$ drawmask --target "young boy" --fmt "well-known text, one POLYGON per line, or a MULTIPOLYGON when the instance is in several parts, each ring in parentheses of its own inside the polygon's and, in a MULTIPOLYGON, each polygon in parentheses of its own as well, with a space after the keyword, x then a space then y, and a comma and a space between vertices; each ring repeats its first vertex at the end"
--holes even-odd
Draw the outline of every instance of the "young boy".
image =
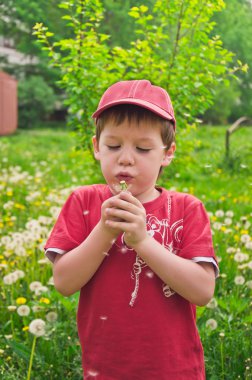
POLYGON ((83 186, 74 191, 66 201, 45 247, 47 256, 53 261, 53 268, 55 287, 62 295, 68 296, 80 290, 77 320, 79 337, 81 342, 84 379, 93 378, 105 380, 205 380, 203 350, 196 326, 195 305, 206 305, 213 296, 215 284, 215 274, 218 270, 214 253, 209 220, 202 203, 192 195, 166 190, 155 185, 162 168, 169 165, 175 152, 175 137, 176 123, 170 98, 165 90, 152 84, 146 80, 116 82, 104 94, 94 115, 96 122, 96 135, 93 139, 94 155, 100 162, 106 185, 83 186), (120 182, 127 186, 126 190, 120 191, 120 182))

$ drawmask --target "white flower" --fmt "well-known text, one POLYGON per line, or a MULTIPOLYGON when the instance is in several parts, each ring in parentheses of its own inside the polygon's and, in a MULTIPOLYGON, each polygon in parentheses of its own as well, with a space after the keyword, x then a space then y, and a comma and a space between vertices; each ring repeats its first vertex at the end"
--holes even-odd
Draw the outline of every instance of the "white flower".
POLYGON ((234 215, 233 211, 230 210, 226 212, 226 216, 230 218, 232 218, 234 215))
POLYGON ((249 269, 252 269, 252 261, 250 261, 247 265, 249 269))
POLYGON ((46 315, 46 317, 47 321, 51 322, 55 322, 58 318, 58 314, 56 312, 50 311, 52 312, 48 312, 46 315))
POLYGON ((35 313, 39 312, 44 310, 43 307, 35 305, 36 306, 32 306, 32 311, 35 313))
POLYGON ((233 247, 228 247, 226 251, 226 252, 230 254, 236 252, 236 249, 233 247))
POLYGON ((38 296, 48 291, 49 290, 48 287, 44 286, 39 286, 41 287, 37 287, 34 291, 36 296, 38 296))
POLYGON ((13 273, 19 278, 23 278, 25 275, 24 271, 20 270, 17 270, 13 273))
POLYGON ((246 243, 245 244, 246 249, 251 250, 252 250, 252 241, 249 241, 246 243))
POLYGON ((217 300, 214 298, 212 298, 208 304, 205 306, 211 309, 213 309, 217 307, 218 305, 217 300))
POLYGON ((242 262, 248 260, 249 256, 248 255, 241 252, 237 252, 234 256, 234 260, 237 262, 242 262))
POLYGON ((54 285, 54 282, 53 277, 50 277, 50 278, 47 283, 49 285, 54 285))
POLYGON ((214 330, 216 329, 218 325, 217 321, 213 319, 209 319, 208 321, 207 319, 206 326, 206 327, 210 329, 210 330, 214 330))
POLYGON ((39 288, 43 286, 42 285, 41 282, 37 281, 33 281, 35 282, 30 283, 29 287, 31 291, 34 291, 39 288))
POLYGON ((241 241, 244 243, 246 243, 250 241, 251 239, 251 237, 247 234, 243 234, 241 237, 241 241))
POLYGON ((218 210, 215 212, 215 216, 218 217, 223 217, 224 215, 224 211, 222 210, 218 210))
POLYGON ((29 326, 29 331, 34 335, 37 337, 39 337, 45 335, 45 328, 46 324, 44 320, 40 319, 36 319, 32 321, 29 326))
POLYGON ((213 223, 213 228, 216 230, 220 230, 222 225, 222 224, 218 222, 214 222, 216 223, 213 223))
POLYGON ((246 284, 249 289, 252 289, 252 280, 248 281, 247 280, 246 284))
POLYGON ((224 224, 227 225, 231 225, 232 223, 232 219, 230 218, 225 218, 224 220, 224 224))
POLYGON ((17 307, 18 306, 13 305, 10 305, 7 307, 8 311, 12 311, 10 312, 15 311, 16 311, 17 307))
POLYGON ((22 305, 17 308, 17 313, 21 316, 28 316, 30 314, 30 310, 29 306, 25 305, 22 305))
POLYGON ((236 276, 234 280, 235 284, 238 285, 243 285, 245 282, 245 278, 242 276, 236 276))

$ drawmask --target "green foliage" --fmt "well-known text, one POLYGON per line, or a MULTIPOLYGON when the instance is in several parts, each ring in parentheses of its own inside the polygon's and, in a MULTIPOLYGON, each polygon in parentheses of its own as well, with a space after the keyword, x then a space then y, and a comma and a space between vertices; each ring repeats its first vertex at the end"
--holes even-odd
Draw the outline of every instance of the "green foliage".
MULTIPOLYGON (((237 72, 238 82, 231 83, 231 87, 226 91, 231 93, 226 95, 227 97, 224 108, 227 117, 228 115, 230 120, 236 120, 242 116, 252 117, 252 90, 251 86, 252 80, 252 72, 251 68, 252 62, 252 39, 248 36, 252 36, 252 9, 251 2, 247 1, 233 0, 228 0, 225 7, 222 12, 214 15, 214 20, 216 24, 213 32, 221 36, 221 38, 225 47, 236 53, 238 59, 244 62, 247 62, 250 67, 250 70, 237 72), (234 97, 234 92, 237 95, 234 97)), ((223 98, 216 96, 215 99, 214 104, 208 116, 210 116, 210 120, 216 121, 216 119, 212 119, 215 109, 220 110, 223 105, 223 98)), ((224 116, 218 113, 218 119, 217 121, 222 122, 224 116)), ((217 93, 221 92, 224 93, 222 89, 218 88, 217 93)))
POLYGON ((53 111, 56 98, 53 91, 41 76, 29 76, 29 77, 19 81, 18 86, 18 103, 19 107, 18 112, 19 121, 18 125, 22 128, 29 128, 33 127, 38 124, 38 120, 45 120, 50 114, 53 111))
POLYGON ((56 42, 50 42, 51 33, 48 28, 41 23, 37 23, 34 28, 34 33, 38 38, 47 52, 54 66, 61 70, 60 86, 66 91, 70 115, 69 124, 77 129, 80 135, 80 144, 90 148, 90 139, 95 130, 91 117, 104 90, 115 81, 145 78, 167 89, 172 98, 179 127, 184 128, 197 122, 197 116, 204 113, 213 101, 214 89, 218 83, 228 83, 229 78, 234 77, 235 71, 244 68, 240 62, 236 68, 229 68, 233 61, 233 54, 222 47, 222 42, 218 36, 210 37, 214 24, 211 19, 215 12, 221 11, 224 5, 223 0, 216 0, 205 3, 199 0, 173 0, 168 3, 158 0, 150 11, 146 5, 133 6, 128 14, 135 20, 137 40, 131 42, 130 48, 116 47, 109 47, 108 43, 109 35, 99 32, 103 18, 103 8, 100 0, 66 0, 61 3, 60 7, 66 11, 64 18, 74 37, 60 40, 56 42))
MULTIPOLYGON (((76 328, 76 310, 78 299, 78 293, 66 299, 56 291, 50 279, 52 275, 52 266, 44 260, 43 247, 58 212, 70 192, 79 185, 86 185, 103 181, 100 171, 93 163, 89 153, 72 149, 76 142, 72 135, 63 130, 41 129, 37 130, 18 130, 14 135, 2 137, 0 141, 1 162, 0 177, 1 196, 0 205, 2 211, 0 219, 0 288, 0 378, 6 380, 22 380, 26 378, 33 337, 27 328, 33 319, 40 318, 46 322, 46 334, 37 340, 31 379, 36 380, 80 380, 82 375, 81 364, 81 353, 76 328), (19 307, 18 297, 25 297, 31 314, 24 316, 19 315, 16 310, 10 311, 9 306, 19 307), (11 284, 6 283, 5 276, 17 270, 23 270, 24 277, 11 284), (29 288, 33 280, 38 281, 48 288, 37 294, 29 288), (56 321, 48 321, 47 316, 50 311, 56 312, 58 317, 56 321), (46 297, 51 303, 41 301, 46 297), (25 225, 28 221, 32 222, 29 226, 25 225)), ((162 174, 159 184, 169 189, 191 193, 203 201, 207 210, 212 213, 211 222, 215 252, 219 258, 220 276, 216 282, 215 301, 212 306, 197 308, 197 319, 205 354, 207 380, 251 380, 251 311, 249 306, 251 294, 252 242, 252 228, 250 220, 251 206, 251 190, 248 184, 252 182, 251 174, 251 144, 249 128, 240 129, 231 145, 243 165, 235 172, 218 168, 225 153, 225 128, 204 126, 187 133, 183 138, 193 142, 194 148, 190 154, 187 150, 178 151, 173 162, 162 174), (205 325, 210 318, 215 320, 217 326, 213 330, 205 325), (237 281, 237 276, 243 276, 242 281, 237 281), (247 148, 241 151, 241 145, 247 148)))

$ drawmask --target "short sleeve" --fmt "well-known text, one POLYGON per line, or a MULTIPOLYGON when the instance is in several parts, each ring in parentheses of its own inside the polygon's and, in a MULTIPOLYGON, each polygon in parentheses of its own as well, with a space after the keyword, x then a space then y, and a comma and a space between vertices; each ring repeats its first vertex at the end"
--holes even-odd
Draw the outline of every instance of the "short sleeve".
POLYGON ((207 257, 212 258, 216 261, 213 245, 211 229, 209 218, 203 204, 199 201, 195 204, 194 202, 193 206, 189 206, 186 211, 184 216, 183 225, 183 230, 180 249, 179 255, 187 259, 193 259, 196 257, 207 257))
POLYGON ((61 250, 66 251, 71 250, 81 244, 85 239, 87 235, 87 230, 83 213, 83 208, 80 200, 77 194, 73 192, 69 197, 63 207, 44 248, 46 250, 49 248, 56 247, 61 250))

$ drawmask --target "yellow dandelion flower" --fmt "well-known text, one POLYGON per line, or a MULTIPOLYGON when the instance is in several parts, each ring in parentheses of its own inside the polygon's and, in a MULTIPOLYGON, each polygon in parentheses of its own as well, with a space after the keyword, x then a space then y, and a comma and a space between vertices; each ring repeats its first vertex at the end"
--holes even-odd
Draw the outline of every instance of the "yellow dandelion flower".
POLYGON ((238 202, 237 198, 234 198, 233 201, 233 203, 237 203, 238 202))
POLYGON ((222 169, 217 169, 217 173, 220 174, 222 173, 222 169))
POLYGON ((8 226, 12 227, 14 224, 13 222, 8 222, 8 226))
POLYGON ((214 215, 212 216, 211 217, 212 221, 216 221, 217 219, 218 218, 214 215))
POLYGON ((5 257, 2 255, 0 255, 0 259, 3 259, 5 257))
POLYGON ((11 196, 13 195, 13 192, 9 190, 9 191, 6 192, 6 195, 10 197, 11 196))
POLYGON ((248 230, 241 230, 240 232, 242 235, 247 234, 248 234, 248 230))
POLYGON ((15 202, 14 207, 21 210, 25 209, 25 206, 21 204, 17 203, 16 204, 15 202))
POLYGON ((224 232, 228 229, 224 226, 221 226, 220 230, 224 232))
POLYGON ((19 297, 16 299, 16 303, 19 305, 25 304, 27 301, 27 299, 23 297, 19 297))
POLYGON ((28 331, 29 330, 29 326, 24 326, 22 329, 22 331, 28 331))
POLYGON ((50 300, 48 298, 42 297, 41 297, 39 301, 39 302, 47 304, 50 304, 50 300))
POLYGON ((237 243, 240 239, 239 235, 234 235, 234 239, 237 243))
POLYGON ((4 225, 1 221, 0 223, 0 228, 3 228, 4 226, 4 225))

